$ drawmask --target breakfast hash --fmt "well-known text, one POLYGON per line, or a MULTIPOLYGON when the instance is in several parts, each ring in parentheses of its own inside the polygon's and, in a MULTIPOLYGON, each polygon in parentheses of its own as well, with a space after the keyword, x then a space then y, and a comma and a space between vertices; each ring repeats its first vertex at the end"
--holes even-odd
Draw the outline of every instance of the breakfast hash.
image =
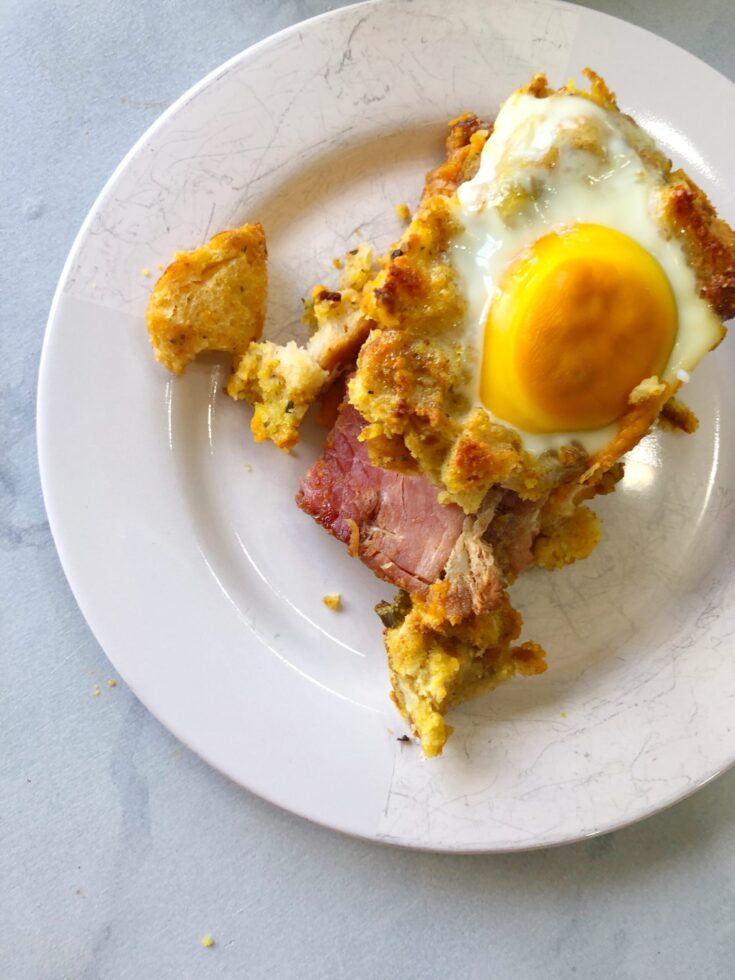
POLYGON ((200 350, 218 350, 235 355, 227 394, 252 406, 252 436, 288 452, 311 405, 332 425, 324 449, 300 482, 296 503, 397 593, 375 609, 383 626, 393 700, 429 757, 440 754, 452 730, 445 718, 447 709, 516 675, 532 676, 546 670, 546 653, 537 642, 520 640, 522 620, 508 593, 518 575, 531 566, 554 570, 589 556, 601 539, 600 524, 588 501, 613 491, 624 473, 624 456, 658 423, 664 428, 693 433, 698 421, 676 396, 702 358, 724 338, 724 322, 735 313, 735 234, 692 180, 668 160, 648 134, 621 110, 601 77, 586 69, 589 86, 552 89, 541 73, 509 97, 492 123, 466 112, 449 123, 445 160, 427 174, 420 202, 403 234, 382 257, 364 243, 345 257, 337 288, 316 284, 306 304, 307 344, 262 340, 267 280, 265 234, 257 223, 221 233, 194 252, 178 254, 152 291, 146 318, 155 355, 177 375, 200 350))

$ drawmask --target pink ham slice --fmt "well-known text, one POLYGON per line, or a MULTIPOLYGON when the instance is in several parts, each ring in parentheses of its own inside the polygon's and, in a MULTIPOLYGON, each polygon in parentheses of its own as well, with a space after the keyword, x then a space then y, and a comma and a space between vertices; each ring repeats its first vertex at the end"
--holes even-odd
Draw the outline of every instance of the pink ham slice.
POLYGON ((342 408, 321 455, 305 476, 296 497, 297 505, 321 524, 329 532, 357 552, 362 561, 379 577, 414 594, 424 596, 429 586, 439 578, 462 531, 464 519, 463 511, 455 505, 444 506, 437 501, 437 489, 424 477, 404 475, 372 466, 365 445, 357 440, 365 423, 361 415, 347 403, 342 408))

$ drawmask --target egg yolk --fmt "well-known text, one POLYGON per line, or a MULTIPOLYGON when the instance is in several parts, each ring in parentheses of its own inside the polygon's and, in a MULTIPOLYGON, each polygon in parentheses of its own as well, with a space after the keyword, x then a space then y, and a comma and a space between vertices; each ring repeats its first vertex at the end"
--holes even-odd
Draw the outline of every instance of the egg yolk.
POLYGON ((663 373, 674 345, 677 328, 677 306, 668 278, 655 258, 630 237, 600 225, 582 224, 541 237, 506 270, 490 309, 486 325, 481 382, 481 400, 495 416, 531 433, 595 429, 610 423, 625 413, 631 391, 645 378, 663 373))

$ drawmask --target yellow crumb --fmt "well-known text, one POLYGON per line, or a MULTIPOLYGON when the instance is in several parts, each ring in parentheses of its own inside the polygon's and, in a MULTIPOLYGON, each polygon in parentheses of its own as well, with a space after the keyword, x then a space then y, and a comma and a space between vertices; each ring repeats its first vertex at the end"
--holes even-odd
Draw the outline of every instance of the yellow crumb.
POLYGON ((324 596, 322 602, 329 608, 335 611, 341 610, 342 605, 341 594, 335 592, 324 596))
POLYGON ((341 269, 343 268, 343 264, 342 260, 338 257, 334 257, 332 261, 333 266, 337 269, 341 269))
POLYGON ((163 265, 159 263, 157 266, 157 268, 159 271, 163 271, 164 267, 163 265))
POLYGON ((411 212, 409 206, 405 203, 400 203, 395 205, 395 212, 398 218, 402 220, 410 220, 411 216, 411 212))
POLYGON ((101 694, 101 689, 99 684, 95 684, 93 690, 93 696, 98 698, 101 694))
POLYGON ((561 713, 561 717, 564 719, 568 718, 567 717, 567 713, 566 711, 562 711, 561 713))
POLYGON ((202 946, 209 948, 215 946, 215 940, 211 934, 206 934, 201 940, 202 946))
POLYGON ((252 465, 248 463, 244 463, 243 466, 246 472, 252 472, 252 465))
POLYGON ((107 687, 111 689, 117 686, 117 681, 113 678, 107 680, 107 687))
POLYGON ((147 267, 142 270, 142 275, 145 277, 150 277, 150 271, 147 267))

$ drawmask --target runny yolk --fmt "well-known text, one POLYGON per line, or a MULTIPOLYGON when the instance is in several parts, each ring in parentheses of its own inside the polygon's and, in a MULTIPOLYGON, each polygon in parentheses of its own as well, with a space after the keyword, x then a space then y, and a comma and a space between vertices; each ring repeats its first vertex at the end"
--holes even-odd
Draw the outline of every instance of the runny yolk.
POLYGON ((576 431, 596 428, 609 424, 624 414, 631 391, 645 378, 663 373, 675 341, 677 326, 677 306, 668 278, 654 257, 628 236, 600 225, 582 224, 542 237, 506 270, 486 323, 481 383, 481 400, 495 416, 529 432, 576 431))

